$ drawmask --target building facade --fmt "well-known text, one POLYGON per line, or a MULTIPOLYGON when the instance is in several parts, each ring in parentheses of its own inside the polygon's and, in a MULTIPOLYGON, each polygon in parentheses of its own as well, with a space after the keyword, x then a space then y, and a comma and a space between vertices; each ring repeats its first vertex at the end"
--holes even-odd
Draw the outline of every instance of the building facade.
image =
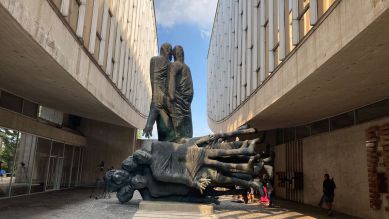
POLYGON ((388 136, 389 108, 389 78, 387 61, 389 57, 389 1, 339 0, 222 0, 218 2, 208 54, 208 84, 207 105, 209 125, 214 132, 232 131, 245 124, 256 128, 266 136, 264 148, 275 152, 275 162, 274 177, 277 197, 313 205, 317 205, 322 193, 323 174, 328 173, 334 178, 337 185, 335 200, 335 210, 365 218, 388 218, 389 202, 389 182, 384 177, 389 178, 388 136))
POLYGON ((102 181, 103 174, 107 168, 113 167, 118 168, 123 160, 135 150, 137 129, 143 128, 147 118, 151 96, 151 89, 149 73, 149 59, 157 53, 157 37, 153 0, 36 0, 32 1, 16 0, 0 0, 0 7, 0 99, 0 156, 1 168, 5 173, 0 178, 0 198, 5 198, 73 187, 81 185, 93 186, 102 181))

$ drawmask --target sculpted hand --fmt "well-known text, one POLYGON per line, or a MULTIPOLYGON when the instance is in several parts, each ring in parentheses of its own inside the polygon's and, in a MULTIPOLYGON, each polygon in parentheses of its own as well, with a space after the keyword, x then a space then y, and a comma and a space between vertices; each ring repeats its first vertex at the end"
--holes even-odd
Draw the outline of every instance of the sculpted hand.
POLYGON ((195 183, 196 188, 199 189, 201 194, 203 194, 203 192, 210 183, 212 181, 208 178, 203 178, 205 177, 201 178, 197 181, 195 183))
POLYGON ((150 127, 146 126, 143 131, 142 135, 146 137, 146 138, 150 138, 152 135, 152 131, 153 127, 150 127))
POLYGON ((210 142, 214 141, 219 137, 215 134, 210 134, 209 136, 209 140, 210 142))

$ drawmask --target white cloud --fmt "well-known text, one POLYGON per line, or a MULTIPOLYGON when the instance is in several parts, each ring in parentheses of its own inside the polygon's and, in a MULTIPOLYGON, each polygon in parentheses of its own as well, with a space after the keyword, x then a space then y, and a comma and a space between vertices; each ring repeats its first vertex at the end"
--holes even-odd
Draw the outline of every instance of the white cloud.
POLYGON ((178 24, 192 24, 196 25, 200 28, 202 36, 209 36, 211 31, 214 17, 217 4, 217 0, 155 0, 156 8, 156 12, 157 24, 163 27, 167 28, 171 28, 178 24))

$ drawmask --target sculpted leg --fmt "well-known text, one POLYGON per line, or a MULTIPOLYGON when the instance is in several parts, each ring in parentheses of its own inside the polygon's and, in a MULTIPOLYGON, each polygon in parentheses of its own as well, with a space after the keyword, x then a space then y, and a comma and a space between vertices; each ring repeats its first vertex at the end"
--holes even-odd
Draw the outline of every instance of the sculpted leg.
POLYGON ((237 149, 241 148, 244 142, 242 141, 236 141, 232 142, 226 142, 220 143, 218 142, 213 145, 212 149, 237 149))
POLYGON ((221 174, 218 174, 217 176, 212 179, 212 181, 219 185, 223 186, 224 184, 225 186, 232 185, 241 186, 247 188, 252 188, 256 190, 259 190, 259 185, 253 181, 248 181, 241 179, 233 177, 229 177, 221 174))
POLYGON ((255 139, 250 141, 245 141, 241 147, 242 148, 236 149, 210 149, 207 151, 208 157, 213 158, 215 158, 225 156, 244 155, 253 155, 255 152, 255 145, 258 140, 259 142, 259 139, 255 139))
POLYGON ((208 166, 215 167, 215 168, 226 172, 230 172, 233 170, 235 170, 246 173, 250 173, 253 172, 253 166, 254 158, 256 157, 251 157, 248 163, 228 163, 220 162, 220 161, 207 158, 204 159, 204 164, 208 166))
POLYGON ((161 141, 171 141, 175 139, 175 131, 172 122, 171 118, 164 110, 160 110, 159 113, 159 115, 157 119, 158 140, 161 141))

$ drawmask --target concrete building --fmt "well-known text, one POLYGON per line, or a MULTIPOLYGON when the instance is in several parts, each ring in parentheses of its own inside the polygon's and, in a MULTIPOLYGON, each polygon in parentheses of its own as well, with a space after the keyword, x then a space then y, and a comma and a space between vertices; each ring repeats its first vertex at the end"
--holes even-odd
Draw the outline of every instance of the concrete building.
POLYGON ((388 72, 389 48, 389 1, 339 0, 225 0, 218 2, 208 56, 208 124, 214 132, 231 131, 242 125, 247 124, 265 133, 265 145, 275 152, 275 179, 276 196, 283 198, 316 206, 322 194, 322 182, 324 173, 328 173, 334 178, 337 185, 334 207, 338 211, 365 218, 389 218, 389 153, 389 131, 385 124, 389 124, 389 76, 388 72))
POLYGON ((80 185, 95 185, 97 179, 102 180, 102 170, 112 166, 118 168, 123 160, 136 149, 136 137, 137 129, 142 129, 146 121, 151 97, 151 91, 149 75, 149 59, 157 53, 157 37, 153 0, 0 0, 0 138, 4 138, 0 159, 3 163, 2 168, 7 172, 6 176, 0 179, 0 198, 5 198, 72 187, 80 185))

